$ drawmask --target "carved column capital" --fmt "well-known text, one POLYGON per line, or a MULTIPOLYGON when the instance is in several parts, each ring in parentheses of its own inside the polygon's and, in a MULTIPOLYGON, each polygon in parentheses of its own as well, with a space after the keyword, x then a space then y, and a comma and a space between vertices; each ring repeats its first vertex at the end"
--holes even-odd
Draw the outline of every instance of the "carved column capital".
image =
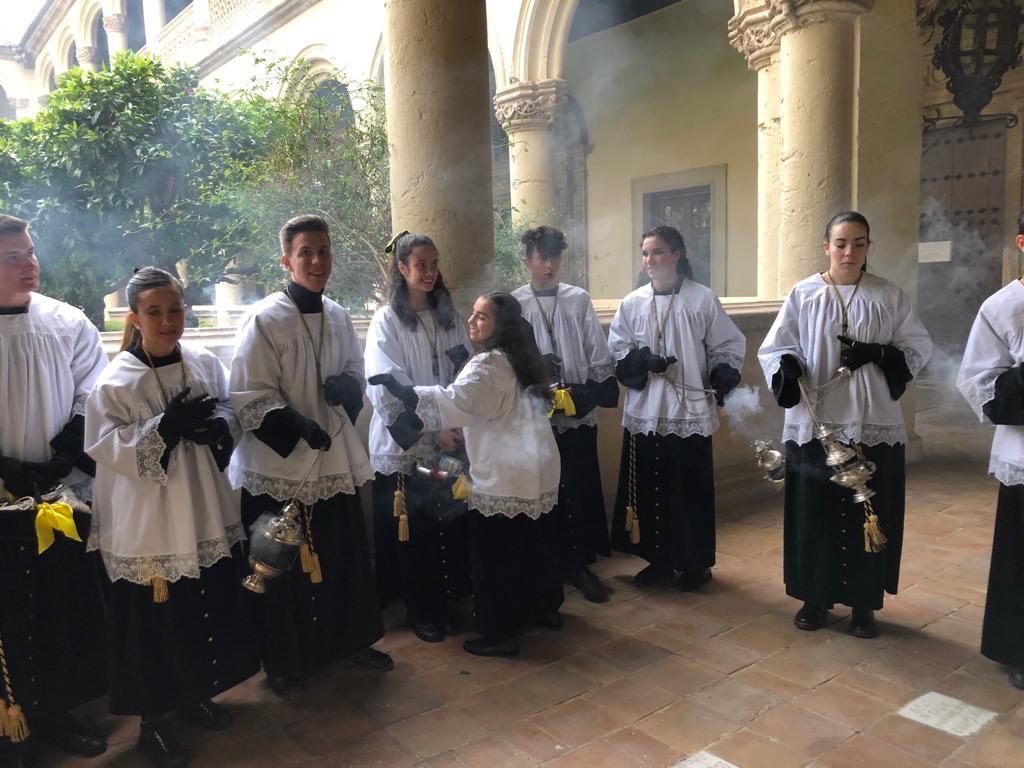
POLYGON ((9 98, 8 101, 11 107, 18 111, 23 110, 28 108, 30 101, 26 98, 9 98))
POLYGON ((767 0, 757 0, 745 4, 740 13, 730 19, 728 23, 728 37, 730 44, 746 58, 748 65, 751 69, 758 70, 771 64, 774 56, 779 52, 779 36, 771 25, 773 11, 767 0))
POLYGON ((872 10, 875 0, 767 0, 771 14, 770 26, 780 36, 809 25, 826 22, 841 17, 857 16, 872 10))
POLYGON ((107 33, 120 33, 124 32, 125 20, 125 14, 112 14, 110 15, 104 15, 102 20, 104 28, 107 33))
POLYGON ((76 55, 80 65, 86 67, 98 64, 99 52, 97 48, 93 46, 76 47, 76 55))
POLYGON ((494 96, 495 115, 508 134, 525 128, 530 129, 545 128, 553 131, 560 107, 566 102, 566 84, 564 80, 552 79, 538 82, 516 83, 494 96))

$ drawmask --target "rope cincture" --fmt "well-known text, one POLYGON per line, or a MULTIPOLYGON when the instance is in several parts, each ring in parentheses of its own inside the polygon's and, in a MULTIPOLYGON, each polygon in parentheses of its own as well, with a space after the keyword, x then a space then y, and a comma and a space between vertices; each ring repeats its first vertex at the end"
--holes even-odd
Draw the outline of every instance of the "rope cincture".
POLYGON ((300 546, 299 552, 300 556, 300 563, 302 571, 308 575, 311 583, 316 584, 322 583, 323 579, 320 560, 313 543, 312 520, 313 506, 299 501, 305 533, 304 540, 300 546))
POLYGON ((404 474, 400 470, 397 474, 397 488, 394 494, 393 514, 398 520, 398 542, 408 542, 410 539, 409 523, 406 502, 404 474))
POLYGON ((629 534, 631 544, 636 545, 640 543, 640 525, 637 512, 638 506, 636 490, 636 459, 635 436, 630 432, 629 437, 627 504, 625 510, 625 529, 629 534))
POLYGON ((8 666, 5 647, 2 636, 0 636, 0 675, 2 679, 4 699, 0 701, 0 737, 7 737, 14 743, 23 742, 30 734, 26 718, 22 709, 15 699, 8 666))

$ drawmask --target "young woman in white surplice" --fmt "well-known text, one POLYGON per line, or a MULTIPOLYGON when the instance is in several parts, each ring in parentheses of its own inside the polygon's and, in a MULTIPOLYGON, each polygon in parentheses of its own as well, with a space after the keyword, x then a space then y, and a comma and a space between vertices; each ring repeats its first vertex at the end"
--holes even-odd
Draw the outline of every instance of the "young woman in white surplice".
POLYGON ((387 374, 372 378, 369 383, 384 385, 416 418, 406 425, 409 435, 401 440, 409 445, 419 432, 463 427, 470 468, 469 528, 476 621, 480 637, 463 642, 465 650, 476 655, 513 655, 519 650, 514 632, 532 622, 550 628, 561 628, 560 607, 563 597, 548 519, 557 499, 559 479, 559 455, 546 414, 548 377, 528 323, 522 318, 520 304, 508 293, 493 293, 477 298, 469 322, 469 337, 477 350, 450 386, 406 386, 387 374), (530 394, 538 388, 542 396, 530 394))
POLYGON ((223 475, 239 430, 228 396, 226 369, 211 352, 178 344, 184 328, 185 308, 180 284, 169 273, 150 267, 137 272, 126 289, 130 309, 124 347, 103 372, 87 402, 85 446, 97 466, 94 488, 92 543, 98 546, 112 584, 109 604, 110 702, 113 713, 143 716, 139 748, 156 765, 177 764, 184 752, 166 715, 176 708, 183 718, 217 731, 232 724, 229 712, 209 699, 258 672, 258 660, 240 579, 244 572, 239 543, 243 538, 238 496, 223 475))

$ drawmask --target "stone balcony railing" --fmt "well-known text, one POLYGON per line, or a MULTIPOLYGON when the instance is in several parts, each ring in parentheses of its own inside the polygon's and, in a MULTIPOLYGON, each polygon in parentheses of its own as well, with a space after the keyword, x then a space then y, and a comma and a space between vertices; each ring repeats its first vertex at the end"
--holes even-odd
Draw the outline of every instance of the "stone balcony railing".
POLYGON ((189 5, 171 20, 158 34, 158 44, 161 57, 164 61, 170 64, 189 61, 194 43, 194 5, 189 5))

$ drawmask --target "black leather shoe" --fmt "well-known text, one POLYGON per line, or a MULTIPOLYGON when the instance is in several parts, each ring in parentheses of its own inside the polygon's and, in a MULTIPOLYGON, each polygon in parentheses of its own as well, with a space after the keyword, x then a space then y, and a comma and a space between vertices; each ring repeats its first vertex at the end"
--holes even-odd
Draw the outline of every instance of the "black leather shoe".
POLYGON ((880 633, 876 622, 874 618, 874 611, 854 608, 852 613, 850 625, 850 634, 858 638, 869 639, 877 637, 880 633))
POLYGON ((677 587, 683 591, 696 591, 712 579, 711 569, 707 568, 697 574, 692 576, 685 572, 680 574, 677 581, 677 587))
POLYGON ((446 637, 446 632, 444 628, 440 626, 432 624, 413 624, 412 628, 415 635, 421 640, 425 642, 432 643, 443 642, 446 637))
POLYGON ((652 563, 636 574, 633 579, 633 583, 638 586, 652 586, 657 584, 664 579, 671 576, 671 572, 664 569, 658 565, 652 563))
POLYGON ((562 629, 564 622, 563 618, 557 610, 542 613, 536 617, 535 622, 537 625, 547 629, 558 630, 562 629))
POLYGON ((82 757, 95 757, 104 753, 108 747, 104 736, 95 726, 78 720, 69 713, 65 712, 56 717, 51 728, 47 729, 44 735, 45 739, 61 750, 69 754, 82 757))
POLYGON ((1024 690, 1024 668, 1012 670, 1008 677, 1010 683, 1016 688, 1024 690))
POLYGON ((392 658, 387 654, 377 650, 371 647, 367 647, 352 654, 346 658, 347 662, 361 668, 385 671, 393 669, 394 665, 392 658))
POLYGON ((609 592, 607 588, 593 572, 586 566, 571 575, 569 580, 571 584, 577 588, 586 600, 596 603, 601 603, 609 601, 609 592))
POLYGON ((233 724, 234 720, 232 714, 224 707, 209 700, 205 700, 179 710, 179 716, 184 720, 200 726, 205 729, 215 731, 225 730, 233 724))
POLYGON ((182 768, 190 761, 190 756, 178 740, 168 719, 164 718, 157 721, 143 722, 136 748, 143 753, 156 768, 182 768))
POLYGON ((793 621, 794 625, 799 629, 807 631, 812 631, 817 630, 825 625, 827 617, 827 610, 818 606, 805 602, 803 606, 795 615, 793 621))
POLYGON ((508 657, 516 655, 519 651, 518 641, 513 637, 495 641, 482 637, 463 641, 463 649, 472 655, 493 657, 497 656, 508 657))

